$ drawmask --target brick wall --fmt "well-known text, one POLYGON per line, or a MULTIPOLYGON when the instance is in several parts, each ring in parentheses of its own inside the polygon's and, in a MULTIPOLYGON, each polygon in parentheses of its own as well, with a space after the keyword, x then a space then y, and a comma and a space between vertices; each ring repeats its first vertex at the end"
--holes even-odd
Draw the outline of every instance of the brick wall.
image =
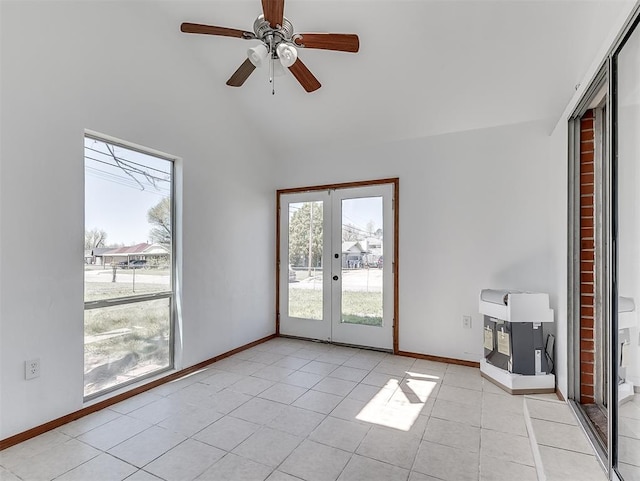
POLYGON ((594 110, 588 110, 581 119, 580 148, 580 303, 580 385, 580 403, 585 404, 591 404, 595 402, 594 389, 595 334, 594 330, 595 302, 594 290, 595 272, 594 201, 595 171, 594 167, 595 133, 595 127, 594 110))

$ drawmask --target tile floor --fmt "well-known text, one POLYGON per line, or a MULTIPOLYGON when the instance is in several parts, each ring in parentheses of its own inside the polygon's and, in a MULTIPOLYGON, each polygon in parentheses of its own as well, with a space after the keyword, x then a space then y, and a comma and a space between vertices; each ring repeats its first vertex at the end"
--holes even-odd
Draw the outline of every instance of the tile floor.
POLYGON ((371 351, 278 338, 218 362, 203 371, 162 386, 0 452, 0 480, 5 481, 25 480, 96 481, 209 480, 250 481, 343 481, 528 480, 603 481, 605 477, 568 406, 553 396, 510 396, 479 376, 479 369, 396 356, 371 351))
POLYGON ((640 480, 640 395, 636 394, 631 400, 623 403, 619 409, 619 455, 620 463, 619 470, 626 480, 640 480))

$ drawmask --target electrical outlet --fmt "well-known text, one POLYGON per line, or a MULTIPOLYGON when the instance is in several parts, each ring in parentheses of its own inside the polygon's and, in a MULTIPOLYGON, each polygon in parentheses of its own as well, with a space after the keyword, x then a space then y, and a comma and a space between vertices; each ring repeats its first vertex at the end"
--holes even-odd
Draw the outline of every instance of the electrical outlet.
POLYGON ((470 329, 471 329, 472 325, 472 317, 470 316, 463 316, 463 328, 470 329))
POLYGON ((40 376, 40 359, 33 359, 25 361, 25 379, 28 380, 36 378, 40 376))

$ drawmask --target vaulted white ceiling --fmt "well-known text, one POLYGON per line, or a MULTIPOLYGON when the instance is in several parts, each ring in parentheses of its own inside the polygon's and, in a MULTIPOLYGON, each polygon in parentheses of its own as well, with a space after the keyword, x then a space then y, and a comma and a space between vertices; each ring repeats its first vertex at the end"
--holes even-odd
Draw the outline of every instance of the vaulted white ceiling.
POLYGON ((168 33, 198 64, 193 73, 209 78, 211 97, 223 95, 233 99, 250 128, 247 134, 266 139, 265 148, 278 155, 287 155, 328 142, 346 144, 407 139, 547 118, 550 128, 555 124, 609 34, 614 23, 628 8, 630 1, 604 0, 523 1, 519 0, 426 0, 412 1, 390 0, 286 0, 285 14, 298 32, 330 32, 357 33, 360 38, 360 52, 356 54, 301 49, 299 55, 322 84, 322 89, 310 94, 305 92, 290 74, 276 79, 276 95, 272 96, 266 70, 256 70, 241 88, 228 87, 224 83, 246 57, 246 49, 258 42, 231 38, 179 33, 179 24, 184 21, 251 30, 254 19, 261 13, 260 0, 162 2, 156 4, 175 28, 168 33))

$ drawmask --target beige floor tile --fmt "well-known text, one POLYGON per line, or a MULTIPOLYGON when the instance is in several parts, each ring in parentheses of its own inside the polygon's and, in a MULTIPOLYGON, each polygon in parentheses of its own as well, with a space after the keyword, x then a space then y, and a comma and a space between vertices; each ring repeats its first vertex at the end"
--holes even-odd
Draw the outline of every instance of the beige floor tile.
POLYGON ((480 481, 539 481, 535 467, 520 464, 507 460, 495 458, 482 454, 480 458, 480 481))
POLYGON ((141 468, 185 440, 185 436, 157 426, 152 427, 128 439, 122 443, 110 449, 109 453, 135 466, 141 468))
POLYGON ((356 387, 357 383, 352 381, 348 381, 340 379, 330 377, 326 377, 316 384, 313 388, 314 391, 318 391, 341 396, 343 397, 347 395, 356 387))
POLYGON ((568 404, 561 401, 547 401, 526 397, 525 400, 529 414, 532 419, 538 419, 574 425, 577 425, 577 421, 568 404))
POLYGON ((209 445, 192 439, 189 439, 170 450, 146 466, 145 470, 167 481, 191 481, 201 474, 207 469, 224 456, 226 452, 209 445))
POLYGON ((471 425, 472 426, 481 427, 481 406, 473 406, 452 401, 437 399, 433 407, 431 414, 432 417, 471 425))
POLYGON ((452 401, 475 406, 481 405, 483 395, 480 391, 462 388, 446 384, 443 384, 438 391, 437 395, 437 399, 452 401))
POLYGON ((94 447, 105 451, 117 445, 143 431, 149 428, 151 424, 147 422, 126 416, 121 416, 109 422, 97 427, 78 437, 77 439, 94 447))
POLYGON ((590 481, 604 481, 607 479, 602 469, 596 460, 593 454, 584 454, 546 446, 539 446, 540 453, 546 476, 548 481, 565 481, 569 480, 590 481))
POLYGON ((244 378, 229 386, 228 389, 245 394, 252 396, 256 396, 262 392, 275 384, 276 382, 265 379, 250 376, 244 378))
POLYGON ((321 375, 303 371, 296 371, 290 375, 286 378, 281 381, 281 382, 292 385, 307 388, 312 388, 325 377, 321 375))
POLYGON ((524 414, 518 414, 506 411, 495 413, 497 412, 493 411, 482 411, 481 427, 484 429, 488 429, 501 432, 509 433, 521 436, 528 436, 524 414))
POLYGON ((524 396, 495 394, 484 391, 482 398, 482 408, 484 412, 489 412, 499 414, 507 412, 522 415, 524 414, 524 396))
POLYGON ((303 372, 308 372, 325 376, 329 374, 340 366, 339 364, 336 364, 320 361, 317 359, 312 361, 305 365, 301 368, 299 370, 303 372))
POLYGON ((324 414, 328 414, 333 411, 338 404, 343 400, 342 396, 317 391, 313 390, 309 390, 294 402, 293 405, 299 407, 324 414))
POLYGON ((256 397, 245 403, 230 413, 231 416, 258 424, 267 424, 282 412, 285 407, 284 404, 256 397))
POLYGON ((274 363, 275 366, 297 370, 301 368, 311 361, 297 357, 287 356, 274 363))
POLYGON ((109 409, 103 409, 72 422, 64 425, 57 429, 58 431, 72 437, 76 437, 108 422, 122 415, 109 409))
POLYGON ((190 405, 185 408, 168 417, 158 424, 159 426, 178 433, 188 437, 192 436, 208 426, 222 417, 223 414, 210 409, 190 405))
POLYGON ((408 470, 394 466, 362 456, 354 455, 350 460, 339 477, 337 481, 406 481, 409 474, 408 470))
POLYGON ((194 439, 201 441, 215 447, 228 451, 230 451, 258 430, 260 425, 229 416, 225 416, 212 424, 195 435, 194 439))
POLYGON ((400 431, 374 426, 370 430, 361 443, 355 453, 403 468, 410 469, 411 467, 420 443, 420 437, 406 432, 400 431))
POLYGON ((541 445, 569 450, 587 454, 593 454, 593 450, 580 427, 561 423, 546 421, 538 419, 530 419, 534 430, 537 443, 541 445))
POLYGON ((263 481, 270 475, 272 468, 242 457, 229 453, 209 468, 196 479, 200 481, 263 481))
POLYGON ((535 467, 534 459, 531 449, 531 444, 529 438, 512 434, 483 429, 481 431, 481 455, 489 457, 493 459, 499 459, 505 462, 512 462, 533 467, 535 467))
POLYGON ((64 443, 56 445, 44 451, 37 454, 35 458, 28 458, 16 465, 10 468, 13 474, 24 480, 35 481, 49 481, 63 474, 100 455, 100 451, 88 445, 73 439, 64 443))
POLYGON ((428 441, 475 453, 479 452, 480 446, 480 428, 473 426, 431 417, 428 422, 423 438, 428 441))
POLYGON ((330 377, 358 383, 365 377, 369 374, 369 370, 361 369, 353 367, 345 366, 344 365, 339 367, 333 371, 329 375, 330 377))
POLYGON ((466 451, 451 447, 433 443, 425 440, 420 445, 413 468, 417 472, 428 475, 447 481, 477 481, 479 478, 479 454, 466 451))
POLYGON ((139 469, 106 453, 102 454, 75 468, 56 479, 56 481, 119 481, 123 480, 139 469))
POLYGON ((306 481, 335 481, 351 458, 351 454, 344 451, 308 440, 305 440, 301 445, 297 447, 278 469, 286 473, 300 478, 306 481))
POLYGON ((347 451, 354 452, 362 441, 371 427, 360 423, 356 423, 329 416, 309 435, 309 439, 314 441, 347 451))
POLYGON ((274 401, 285 404, 291 404, 302 395, 307 392, 307 388, 282 383, 278 383, 259 394, 258 397, 274 401))
POLYGON ((280 414, 267 424, 268 427, 297 436, 304 437, 308 436, 326 417, 326 415, 298 407, 294 406, 286 406, 280 414))
POLYGON ((55 430, 48 432, 19 444, 11 447, 0 452, 0 464, 6 468, 10 469, 26 460, 46 451, 58 445, 68 442, 71 438, 65 434, 55 430))
POLYGON ((234 449, 233 453, 260 463, 274 468, 284 461, 301 442, 303 438, 295 436, 276 430, 266 427, 264 427, 253 434, 234 449))
POLYGON ((479 391, 483 391, 482 379, 478 373, 472 372, 466 373, 455 371, 451 373, 448 369, 442 380, 443 385, 458 387, 471 390, 479 391))

